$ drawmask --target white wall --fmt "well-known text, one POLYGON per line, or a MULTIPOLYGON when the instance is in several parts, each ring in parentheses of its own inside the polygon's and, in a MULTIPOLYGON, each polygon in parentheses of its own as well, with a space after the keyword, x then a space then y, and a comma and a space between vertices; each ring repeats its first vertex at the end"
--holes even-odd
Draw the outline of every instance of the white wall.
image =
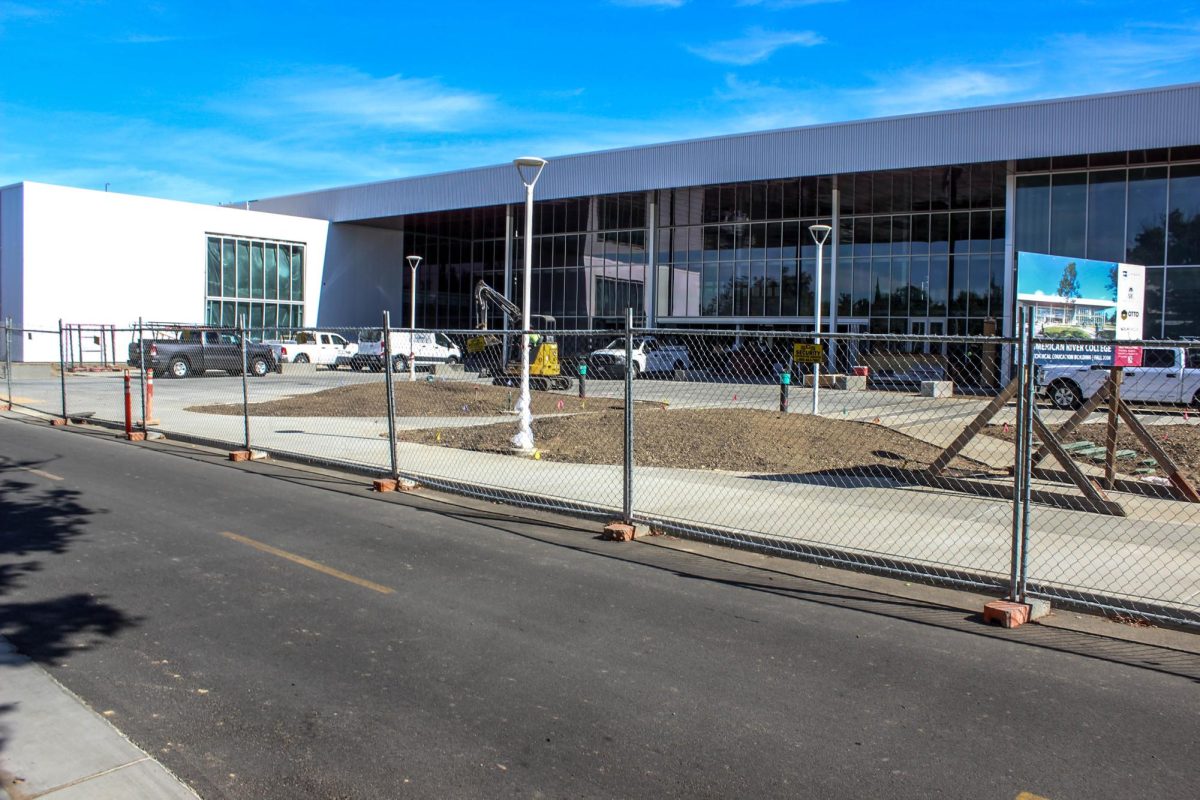
POLYGON ((330 226, 325 270, 321 287, 321 308, 317 323, 323 327, 355 327, 378 326, 382 324, 382 310, 390 310, 393 326, 402 327, 408 324, 409 268, 405 262, 401 231, 337 223, 330 226))
MULTIPOLYGON (((23 236, 17 236, 21 311, 10 314, 31 328, 57 329, 58 322, 129 326, 139 319, 203 323, 206 291, 206 235, 213 234, 303 242, 306 246, 304 319, 319 320, 329 225, 328 221, 25 182, 23 202, 23 236)), ((58 360, 57 341, 40 337, 26 344, 20 358, 29 362, 58 360)), ((9 303, 9 224, 4 222, 4 298, 9 303)), ((8 203, 8 189, 1 197, 8 203)))

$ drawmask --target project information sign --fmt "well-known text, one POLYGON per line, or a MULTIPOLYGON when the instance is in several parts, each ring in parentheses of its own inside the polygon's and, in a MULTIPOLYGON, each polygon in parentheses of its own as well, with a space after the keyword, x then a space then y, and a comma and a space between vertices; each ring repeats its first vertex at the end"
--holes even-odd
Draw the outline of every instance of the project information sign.
POLYGON ((1017 302, 1033 315, 1035 338, 1056 340, 1037 342, 1034 347, 1034 362, 1048 366, 1141 366, 1141 349, 1136 347, 1118 347, 1116 341, 1142 339, 1145 268, 1139 265, 1018 252, 1017 302))

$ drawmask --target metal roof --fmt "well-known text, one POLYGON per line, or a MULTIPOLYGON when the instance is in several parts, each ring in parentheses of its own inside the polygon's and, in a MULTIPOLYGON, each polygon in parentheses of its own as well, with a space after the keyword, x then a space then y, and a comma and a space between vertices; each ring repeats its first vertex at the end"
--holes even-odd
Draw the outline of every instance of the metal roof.
MULTIPOLYGON (((785 177, 833 174, 1200 144, 1200 82, 1150 89, 784 129, 553 157, 536 186, 538 200, 785 177)), ((494 166, 324 190, 253 201, 255 210, 350 222, 414 213, 524 202, 524 189, 512 164, 494 166)))

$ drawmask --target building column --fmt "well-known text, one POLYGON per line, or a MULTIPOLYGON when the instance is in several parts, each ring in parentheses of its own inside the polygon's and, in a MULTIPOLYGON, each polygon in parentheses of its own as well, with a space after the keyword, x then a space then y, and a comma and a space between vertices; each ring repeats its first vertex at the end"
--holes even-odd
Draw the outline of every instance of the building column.
POLYGON ((655 191, 647 191, 646 196, 647 216, 646 233, 646 258, 644 268, 644 305, 646 327, 653 328, 657 326, 658 277, 657 272, 657 204, 655 191))
MULTIPOLYGON (((1001 325, 1001 335, 1005 337, 1015 336, 1015 315, 1017 303, 1015 231, 1016 215, 1016 162, 1010 159, 1006 164, 1005 188, 1004 291, 1003 319, 1001 325)), ((1000 385, 1007 385, 1012 377, 1013 354, 1011 346, 1001 347, 1000 372, 1000 385)))
MULTIPOLYGON (((837 281, 839 257, 840 227, 840 192, 838 182, 838 175, 831 177, 832 187, 831 243, 829 263, 830 269, 829 294, 830 300, 829 313, 826 317, 831 333, 836 333, 837 327, 837 281)), ((829 350, 826 359, 826 372, 831 375, 837 373, 837 340, 831 340, 829 350)))

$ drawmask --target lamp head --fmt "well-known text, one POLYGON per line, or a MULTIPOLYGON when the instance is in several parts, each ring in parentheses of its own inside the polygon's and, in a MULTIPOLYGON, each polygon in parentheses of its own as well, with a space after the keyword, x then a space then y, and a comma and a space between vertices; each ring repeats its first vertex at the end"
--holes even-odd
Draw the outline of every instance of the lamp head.
POLYGON ((815 224, 809 227, 809 230, 815 243, 822 246, 827 240, 832 229, 831 225, 821 224, 815 224))
POLYGON ((415 271, 419 265, 422 259, 422 257, 418 255, 408 255, 406 259, 410 267, 415 271))
POLYGON ((532 187, 537 181, 544 166, 548 163, 546 159, 534 156, 522 156, 513 160, 522 181, 526 187, 532 187))

